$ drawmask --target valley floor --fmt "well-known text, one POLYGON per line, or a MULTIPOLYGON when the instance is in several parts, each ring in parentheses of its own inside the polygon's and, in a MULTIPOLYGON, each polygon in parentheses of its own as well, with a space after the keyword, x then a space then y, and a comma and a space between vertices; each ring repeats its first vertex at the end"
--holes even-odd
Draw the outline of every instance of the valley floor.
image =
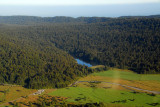
POLYGON ((5 97, 6 97, 4 102, 4 92, 7 86, 0 86, 0 92, 1 98, 0 96, 1 101, 0 104, 7 105, 20 104, 18 105, 26 107, 31 105, 37 107, 35 106, 46 104, 46 105, 53 104, 51 105, 68 104, 83 104, 90 103, 95 104, 104 103, 105 106, 109 106, 113 107, 117 106, 122 107, 127 106, 125 107, 146 106, 144 107, 160 106, 160 75, 135 74, 134 72, 128 70, 114 69, 109 69, 111 70, 100 72, 94 73, 86 77, 80 78, 75 82, 68 87, 59 89, 49 89, 41 90, 37 91, 37 90, 24 89, 17 86, 12 87, 8 87, 9 91, 7 92, 5 97), (13 98, 9 97, 16 95, 18 95, 13 98), (21 94, 25 92, 25 95, 21 94), (21 96, 25 96, 25 97, 21 97, 21 96), (11 103, 6 103, 9 102, 11 103))

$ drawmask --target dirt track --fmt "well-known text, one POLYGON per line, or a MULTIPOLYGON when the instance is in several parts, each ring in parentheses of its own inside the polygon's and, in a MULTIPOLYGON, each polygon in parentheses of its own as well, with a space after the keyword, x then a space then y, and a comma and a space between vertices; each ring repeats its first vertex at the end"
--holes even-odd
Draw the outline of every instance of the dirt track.
POLYGON ((82 82, 94 83, 98 83, 98 82, 110 84, 115 85, 121 86, 127 89, 131 90, 132 88, 132 91, 136 91, 137 90, 150 93, 156 94, 160 94, 160 92, 159 91, 155 91, 147 90, 136 87, 125 85, 117 83, 108 82, 102 81, 78 81, 74 82, 71 86, 72 86, 82 82))

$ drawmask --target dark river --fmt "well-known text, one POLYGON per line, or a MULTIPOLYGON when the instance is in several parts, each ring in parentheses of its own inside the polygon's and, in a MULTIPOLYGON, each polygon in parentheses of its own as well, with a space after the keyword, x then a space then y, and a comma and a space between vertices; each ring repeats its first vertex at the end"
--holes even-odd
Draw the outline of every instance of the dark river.
POLYGON ((89 63, 83 61, 79 59, 74 59, 76 60, 78 64, 83 65, 90 67, 91 67, 93 66, 89 63))

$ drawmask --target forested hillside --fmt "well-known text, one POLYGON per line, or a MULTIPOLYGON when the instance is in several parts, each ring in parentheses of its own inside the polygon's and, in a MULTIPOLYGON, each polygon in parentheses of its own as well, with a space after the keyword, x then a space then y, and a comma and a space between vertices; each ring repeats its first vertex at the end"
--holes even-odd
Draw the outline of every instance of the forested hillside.
POLYGON ((4 82, 20 84, 24 85, 30 88, 55 87, 62 87, 66 86, 70 83, 78 76, 86 75, 92 72, 89 68, 82 66, 77 64, 72 56, 77 57, 93 64, 103 64, 110 67, 114 67, 121 68, 130 69, 138 73, 160 73, 160 18, 156 17, 131 17, 109 18, 88 18, 82 17, 78 18, 58 17, 51 18, 12 16, 14 17, 0 17, 0 81, 4 82))
POLYGON ((40 38, 36 37, 36 34, 32 34, 31 38, 30 36, 29 36, 31 32, 25 28, 26 31, 21 30, 22 26, 0 26, 0 83, 2 83, 19 84, 29 88, 45 88, 64 87, 70 84, 76 77, 86 75, 92 71, 89 72, 88 68, 77 64, 73 57, 68 54, 65 52, 55 47, 54 44, 48 42, 40 38))
POLYGON ((67 51, 71 54, 77 57, 92 63, 95 64, 103 64, 112 67, 114 67, 130 69, 136 72, 141 73, 156 73, 160 72, 160 19, 151 19, 143 18, 137 19, 131 18, 127 19, 121 18, 119 19, 113 19, 112 21, 97 23, 70 25, 56 27, 56 28, 52 27, 51 31, 53 31, 52 36, 53 37, 45 37, 49 40, 54 43, 57 47, 67 51), (63 32, 59 30, 63 29, 64 29, 63 32))

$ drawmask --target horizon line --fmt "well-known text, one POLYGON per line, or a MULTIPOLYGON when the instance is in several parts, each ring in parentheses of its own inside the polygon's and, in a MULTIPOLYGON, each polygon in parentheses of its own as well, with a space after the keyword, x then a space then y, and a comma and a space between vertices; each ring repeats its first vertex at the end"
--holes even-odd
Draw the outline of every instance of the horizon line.
POLYGON ((80 16, 76 17, 70 16, 62 16, 64 15, 60 16, 38 16, 34 15, 36 16, 32 15, 0 15, 0 17, 15 17, 13 16, 18 17, 16 16, 23 17, 34 17, 47 18, 60 17, 73 18, 79 18, 83 17, 92 18, 96 17, 94 18, 114 18, 127 17, 142 17, 155 16, 160 16, 160 14, 153 14, 149 15, 125 15, 114 17, 100 16, 80 16))

